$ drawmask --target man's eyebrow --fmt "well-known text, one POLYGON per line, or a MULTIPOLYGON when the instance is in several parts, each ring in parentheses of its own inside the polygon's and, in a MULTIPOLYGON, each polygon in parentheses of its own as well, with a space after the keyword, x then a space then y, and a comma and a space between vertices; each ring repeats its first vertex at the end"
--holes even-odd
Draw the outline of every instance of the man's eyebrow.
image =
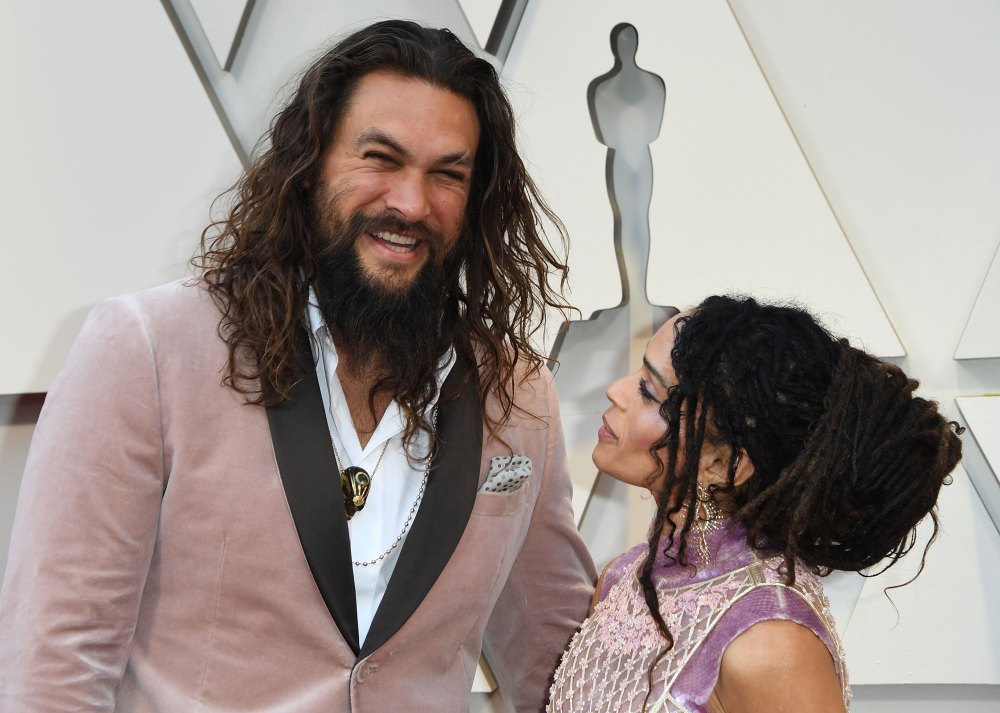
POLYGON ((440 165, 455 165, 465 167, 470 167, 474 165, 474 156, 471 152, 465 151, 461 151, 439 157, 436 163, 440 165))
POLYGON ((391 136, 382 130, 375 128, 371 128, 364 131, 358 138, 355 148, 360 149, 364 144, 374 143, 381 144, 391 149, 397 153, 404 159, 409 160, 411 156, 410 152, 391 136))
POLYGON ((669 390, 670 387, 665 379, 656 368, 655 369, 645 356, 643 358, 643 363, 645 367, 662 386, 664 390, 669 390))
MULTIPOLYGON (((356 144, 356 149, 360 150, 363 145, 373 143, 384 145, 392 150, 405 160, 410 160, 413 156, 406 148, 395 139, 384 131, 377 128, 369 128, 358 137, 356 144)), ((474 163, 474 154, 468 151, 459 151, 436 158, 435 165, 455 165, 465 167, 471 167, 474 163)))

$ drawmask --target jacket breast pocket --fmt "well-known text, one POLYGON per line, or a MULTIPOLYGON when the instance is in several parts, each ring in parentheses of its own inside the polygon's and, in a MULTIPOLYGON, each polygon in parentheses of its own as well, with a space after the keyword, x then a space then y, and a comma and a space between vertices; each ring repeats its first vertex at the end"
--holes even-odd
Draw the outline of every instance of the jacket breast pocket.
POLYGON ((529 489, 527 482, 522 486, 512 492, 486 492, 480 491, 477 495, 472 512, 472 516, 501 517, 506 517, 521 511, 526 507, 529 489))

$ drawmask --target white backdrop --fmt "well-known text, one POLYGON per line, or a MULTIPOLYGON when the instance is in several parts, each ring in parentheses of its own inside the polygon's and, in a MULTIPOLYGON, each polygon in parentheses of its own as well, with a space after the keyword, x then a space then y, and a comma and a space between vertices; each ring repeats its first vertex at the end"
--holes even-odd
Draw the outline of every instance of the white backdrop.
MULTIPOLYGON (((1000 589, 1000 397, 1000 331, 1000 74, 1000 4, 990 0, 781 0, 529 1, 501 71, 520 114, 523 147, 539 182, 570 229, 573 298, 591 320, 570 330, 561 346, 558 375, 583 532, 600 565, 644 531, 648 505, 594 472, 588 461, 604 384, 629 367, 665 306, 685 306, 712 291, 733 288, 802 299, 814 306, 839 330, 910 369, 953 418, 968 419, 966 466, 941 498, 943 531, 918 582, 885 598, 882 588, 908 577, 906 566, 874 581, 842 576, 829 584, 855 685, 855 711, 1000 711, 1000 615, 990 601, 1000 589), (638 34, 637 66, 661 80, 666 97, 627 94, 600 100, 602 144, 595 135, 586 88, 615 65, 610 33, 618 22, 632 22, 638 34)), ((102 298, 183 275, 213 198, 237 177, 240 164, 299 70, 333 37, 372 18, 404 16, 451 28, 469 44, 483 43, 500 0, 346 2, 258 0, 247 2, 0 0, 1 113, 0 176, 0 395, 0 573, 23 462, 41 398, 89 308, 102 298), (237 52, 230 46, 245 19, 237 52)), ((502 692, 472 694, 475 710, 503 710, 502 692)))

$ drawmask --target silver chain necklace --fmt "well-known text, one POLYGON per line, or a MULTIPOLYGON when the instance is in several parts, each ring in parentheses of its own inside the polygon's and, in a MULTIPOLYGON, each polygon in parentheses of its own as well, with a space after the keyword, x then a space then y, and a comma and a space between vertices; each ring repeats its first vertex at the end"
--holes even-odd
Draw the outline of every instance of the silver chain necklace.
MULTIPOLYGON (((398 547, 409 528, 425 492, 432 460, 429 456, 424 470, 420 487, 401 530, 387 550, 374 559, 366 561, 351 560, 354 566, 365 567, 372 566, 383 560, 398 547)), ((438 411, 435 406, 431 434, 432 438, 436 432, 438 411)), ((374 476, 391 439, 388 439, 383 449, 372 475, 374 476)), ((334 443, 333 448, 338 469, 343 474, 338 453, 334 443)), ((347 500, 345 490, 345 505, 347 500)), ((333 440, 331 433, 331 444, 333 440)))
POLYGON ((425 468, 420 488, 416 497, 411 507, 402 529, 388 549, 376 558, 366 561, 353 561, 354 566, 366 567, 374 565, 381 561, 397 548, 405 534, 408 530, 424 494, 426 486, 430 464, 428 464, 425 468))

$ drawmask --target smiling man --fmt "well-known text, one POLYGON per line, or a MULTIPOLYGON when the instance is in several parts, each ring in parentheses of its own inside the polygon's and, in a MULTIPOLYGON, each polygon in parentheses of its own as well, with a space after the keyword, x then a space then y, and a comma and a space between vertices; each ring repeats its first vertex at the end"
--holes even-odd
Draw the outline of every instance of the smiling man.
POLYGON ((515 151, 513 115, 492 68, 446 31, 390 20, 347 36, 309 69, 268 133, 269 144, 234 187, 229 215, 205 231, 196 278, 117 298, 95 308, 45 403, 23 482, 0 609, 0 709, 15 711, 465 711, 477 659, 484 646, 501 686, 519 711, 541 709, 556 661, 586 612, 595 571, 573 524, 562 434, 551 377, 529 340, 545 309, 562 301, 547 283, 551 273, 565 278, 565 268, 538 229, 546 209, 515 151))

